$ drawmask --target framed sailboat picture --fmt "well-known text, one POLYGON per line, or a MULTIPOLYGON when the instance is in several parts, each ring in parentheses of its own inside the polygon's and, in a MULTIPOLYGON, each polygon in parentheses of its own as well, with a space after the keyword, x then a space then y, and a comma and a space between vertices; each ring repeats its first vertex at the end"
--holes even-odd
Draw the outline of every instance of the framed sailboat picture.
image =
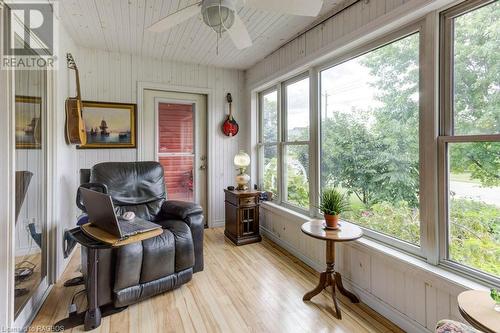
POLYGON ((77 147, 81 149, 98 148, 110 149, 108 148, 136 148, 136 104, 117 103, 86 101, 82 101, 83 106, 82 113, 83 119, 87 133, 87 144, 77 147))
POLYGON ((41 149, 42 145, 42 135, 41 131, 42 127, 42 101, 41 97, 15 95, 15 131, 16 149, 41 149))

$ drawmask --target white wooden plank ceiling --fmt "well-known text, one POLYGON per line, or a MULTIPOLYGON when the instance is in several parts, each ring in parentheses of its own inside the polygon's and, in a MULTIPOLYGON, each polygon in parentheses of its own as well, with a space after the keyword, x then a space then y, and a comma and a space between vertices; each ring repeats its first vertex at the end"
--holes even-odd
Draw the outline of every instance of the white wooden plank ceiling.
MULTIPOLYGON (((197 2, 199 0, 65 0, 60 2, 60 15, 65 26, 76 43, 81 46, 115 52, 132 54, 199 64, 230 68, 247 69, 259 61, 314 22, 317 18, 283 15, 239 6, 238 12, 245 23, 254 42, 253 46, 244 50, 237 50, 226 35, 219 41, 219 55, 216 54, 216 34, 204 24, 200 17, 195 17, 164 33, 150 33, 145 28, 160 19, 180 9, 197 2)), ((320 16, 332 10, 342 0, 325 0, 320 16)))

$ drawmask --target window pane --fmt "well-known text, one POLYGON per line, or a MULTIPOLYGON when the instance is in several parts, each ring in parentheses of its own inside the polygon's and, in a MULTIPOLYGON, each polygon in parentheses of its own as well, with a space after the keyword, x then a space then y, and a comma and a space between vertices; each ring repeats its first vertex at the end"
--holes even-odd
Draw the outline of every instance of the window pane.
POLYGON ((194 134, 193 136, 194 119, 193 104, 158 103, 158 153, 194 153, 194 134))
POLYGON ((454 20, 454 56, 453 60, 454 76, 454 134, 487 134, 500 133, 500 72, 499 59, 500 31, 498 23, 500 19, 500 3, 498 1, 463 15, 454 20))
POLYGON ((286 86, 286 100, 287 130, 287 141, 309 141, 309 78, 304 79, 286 86))
POLYGON ((262 95, 262 127, 263 142, 278 142, 277 109, 278 108, 277 101, 277 90, 269 93, 262 95))
POLYGON ((291 204, 303 208, 308 209, 309 205, 309 145, 287 145, 284 152, 285 156, 285 164, 286 172, 284 181, 285 183, 287 192, 285 200, 286 201, 291 204))
POLYGON ((263 189, 267 191, 271 191, 275 196, 278 192, 277 175, 277 168, 278 164, 277 157, 278 157, 277 152, 277 145, 271 146, 263 146, 264 152, 263 178, 263 189))
POLYGON ((449 180, 449 259, 500 277, 500 142, 493 143, 489 142, 478 142, 476 143, 454 143, 449 145, 449 167, 450 171, 449 180))
POLYGON ((159 163, 164 167, 164 176, 166 188, 169 200, 193 201, 194 199, 193 174, 194 166, 194 156, 163 156, 159 158, 159 163))
POLYGON ((321 72, 321 178, 322 188, 337 187, 349 194, 351 202, 351 211, 344 213, 342 217, 360 225, 416 245, 420 244, 419 199, 419 89, 419 34, 414 34, 321 72))

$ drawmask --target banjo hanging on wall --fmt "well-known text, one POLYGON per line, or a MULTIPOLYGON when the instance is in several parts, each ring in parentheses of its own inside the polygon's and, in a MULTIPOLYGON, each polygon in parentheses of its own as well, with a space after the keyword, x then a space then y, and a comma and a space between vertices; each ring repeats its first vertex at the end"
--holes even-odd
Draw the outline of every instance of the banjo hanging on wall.
POLYGON ((232 97, 230 93, 228 93, 226 97, 227 101, 229 104, 229 114, 226 119, 222 125, 222 130, 225 135, 231 137, 237 135, 237 134, 239 130, 239 126, 237 122, 235 120, 232 114, 232 97))

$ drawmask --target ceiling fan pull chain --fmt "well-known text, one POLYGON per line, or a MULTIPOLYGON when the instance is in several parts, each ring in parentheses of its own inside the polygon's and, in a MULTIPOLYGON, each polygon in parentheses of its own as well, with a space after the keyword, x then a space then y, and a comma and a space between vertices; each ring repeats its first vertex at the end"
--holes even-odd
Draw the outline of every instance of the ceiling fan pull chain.
POLYGON ((216 54, 218 57, 219 53, 219 37, 220 39, 219 33, 217 33, 217 37, 216 48, 216 54))
MULTIPOLYGON (((216 53, 218 57, 219 54, 219 39, 222 39, 222 30, 223 29, 219 28, 219 32, 217 34, 217 49, 216 53)), ((220 26, 223 26, 221 11, 221 6, 222 0, 219 0, 219 4, 218 8, 219 14, 219 20, 220 26)))

